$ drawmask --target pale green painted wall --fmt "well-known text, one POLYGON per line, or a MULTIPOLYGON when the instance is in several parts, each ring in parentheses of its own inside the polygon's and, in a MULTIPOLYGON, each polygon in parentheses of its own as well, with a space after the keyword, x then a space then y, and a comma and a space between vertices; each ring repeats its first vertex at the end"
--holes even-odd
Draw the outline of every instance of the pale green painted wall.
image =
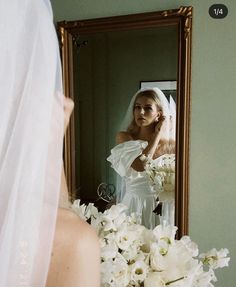
POLYGON ((231 261, 230 268, 217 271, 218 281, 215 286, 222 287, 236 287, 236 230, 235 226, 236 214, 236 190, 235 186, 236 172, 235 166, 236 160, 236 83, 236 58, 235 54, 236 46, 236 0, 220 1, 228 5, 229 13, 225 19, 215 20, 209 17, 208 10, 210 5, 219 1, 201 0, 187 0, 183 1, 169 0, 70 0, 53 0, 54 13, 57 20, 73 20, 126 14, 176 8, 182 5, 192 5, 194 9, 193 31, 192 66, 192 95, 190 147, 190 198, 189 225, 190 235, 199 245, 200 249, 204 251, 212 247, 228 247, 231 254, 231 261))

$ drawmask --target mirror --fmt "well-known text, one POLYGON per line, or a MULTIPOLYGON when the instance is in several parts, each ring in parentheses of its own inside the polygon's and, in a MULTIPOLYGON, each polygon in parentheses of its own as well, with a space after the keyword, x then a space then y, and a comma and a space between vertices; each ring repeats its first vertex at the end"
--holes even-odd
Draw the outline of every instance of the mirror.
POLYGON ((75 99, 75 108, 65 140, 65 167, 69 190, 72 198, 82 198, 84 202, 96 201, 98 187, 107 187, 112 197, 114 189, 116 173, 112 170, 109 163, 106 159, 115 145, 115 137, 131 99, 134 94, 142 85, 155 82, 167 84, 177 83, 171 94, 175 93, 176 111, 175 166, 175 224, 178 228, 177 238, 188 233, 188 176, 189 142, 190 84, 192 7, 180 7, 179 9, 87 20, 65 22, 58 22, 58 28, 61 46, 65 95, 75 99))

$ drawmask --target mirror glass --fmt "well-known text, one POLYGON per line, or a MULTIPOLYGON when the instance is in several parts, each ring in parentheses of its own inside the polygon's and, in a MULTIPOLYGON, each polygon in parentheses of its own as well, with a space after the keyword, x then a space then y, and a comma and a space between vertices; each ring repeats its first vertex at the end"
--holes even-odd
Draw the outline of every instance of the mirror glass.
POLYGON ((176 27, 159 27, 161 28, 139 30, 108 32, 83 35, 77 40, 77 45, 73 46, 74 85, 75 115, 75 149, 76 171, 76 184, 77 194, 83 201, 88 202, 94 201, 97 197, 97 188, 102 183, 110 184, 116 186, 116 172, 110 167, 110 163, 106 160, 115 144, 116 135, 121 124, 131 99, 136 92, 140 87, 140 82, 165 81, 176 81, 177 77, 178 51, 178 32, 176 27))
MULTIPOLYGON (((173 155, 171 184, 173 184, 174 222, 178 229, 177 238, 188 233, 188 164, 190 81, 191 47, 191 29, 192 7, 181 7, 178 9, 138 14, 58 23, 58 27, 61 45, 65 95, 74 99, 75 108, 65 140, 65 167, 69 189, 73 199, 80 197, 83 203, 93 202, 102 210, 114 202, 119 192, 117 188, 117 172, 111 167, 111 163, 107 161, 112 149, 117 145, 116 136, 119 131, 128 107, 133 96, 143 86, 159 87, 164 93, 163 98, 167 101, 172 102, 172 114, 168 114, 168 118, 172 124, 175 135, 172 139, 173 149, 164 153, 173 155)), ((144 138, 134 137, 134 141, 139 140, 144 140, 144 138)), ((153 208, 150 208, 150 214, 153 214, 153 208)), ((159 214, 161 209, 154 211, 159 214)), ((163 180, 163 184, 169 183, 163 180)))

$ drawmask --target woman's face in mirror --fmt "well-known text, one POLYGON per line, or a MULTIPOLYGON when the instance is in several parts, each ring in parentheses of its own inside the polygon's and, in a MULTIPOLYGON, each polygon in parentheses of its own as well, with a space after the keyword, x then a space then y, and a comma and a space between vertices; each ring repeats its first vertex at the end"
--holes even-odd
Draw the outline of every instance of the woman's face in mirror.
POLYGON ((160 116, 160 112, 155 101, 147 97, 143 96, 144 97, 140 97, 135 101, 134 108, 134 120, 138 127, 143 127, 148 126, 153 123, 158 121, 158 119, 160 116))

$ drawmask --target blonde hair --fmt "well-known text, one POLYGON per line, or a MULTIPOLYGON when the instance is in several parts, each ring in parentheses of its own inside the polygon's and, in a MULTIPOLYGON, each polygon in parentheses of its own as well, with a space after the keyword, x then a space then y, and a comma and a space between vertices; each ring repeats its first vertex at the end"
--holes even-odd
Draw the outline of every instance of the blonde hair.
MULTIPOLYGON (((142 97, 145 97, 151 99, 155 102, 158 109, 161 113, 161 115, 163 114, 163 110, 162 108, 160 99, 159 99, 157 94, 154 90, 150 89, 151 90, 147 90, 141 91, 136 95, 133 106, 133 113, 134 111, 135 105, 138 99, 142 97)), ((127 133, 128 132, 132 135, 136 134, 138 130, 138 127, 135 121, 134 116, 133 117, 133 118, 127 129, 127 133)))
MULTIPOLYGON (((136 95, 132 109, 134 113, 134 111, 135 105, 138 99, 142 97, 145 97, 151 99, 155 102, 159 112, 161 112, 161 115, 163 115, 163 108, 160 100, 157 93, 153 90, 151 89, 149 90, 145 90, 141 91, 136 95)), ((169 141, 165 139, 161 139, 160 141, 159 152, 160 154, 171 153, 175 153, 175 142, 173 141, 169 141)), ((139 128, 137 125, 133 115, 133 118, 127 129, 127 132, 131 134, 131 136, 135 136, 138 132, 139 128)))

